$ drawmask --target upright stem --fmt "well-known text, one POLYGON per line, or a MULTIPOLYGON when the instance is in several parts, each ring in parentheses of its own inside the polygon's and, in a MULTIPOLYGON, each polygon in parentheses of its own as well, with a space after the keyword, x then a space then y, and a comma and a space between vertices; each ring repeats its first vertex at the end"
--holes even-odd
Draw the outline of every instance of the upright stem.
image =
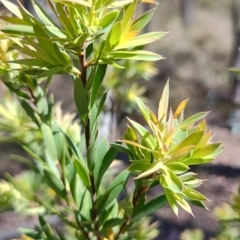
MULTIPOLYGON (((86 57, 86 50, 87 46, 84 42, 83 47, 83 52, 80 56, 79 54, 79 58, 81 69, 81 80, 85 88, 87 81, 87 74, 86 57)), ((90 130, 89 119, 88 117, 85 123, 84 129, 85 135, 86 146, 86 150, 90 149, 89 148, 90 138, 90 130)))

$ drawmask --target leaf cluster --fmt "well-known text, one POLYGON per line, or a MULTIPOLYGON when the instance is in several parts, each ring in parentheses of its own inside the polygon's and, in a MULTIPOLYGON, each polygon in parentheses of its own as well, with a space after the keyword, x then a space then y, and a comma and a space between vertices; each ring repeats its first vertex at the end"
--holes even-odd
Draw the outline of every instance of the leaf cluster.
POLYGON ((201 207, 205 207, 202 201, 208 199, 201 194, 193 189, 201 185, 204 180, 200 180, 196 178, 196 174, 192 172, 188 172, 189 166, 211 162, 222 150, 222 143, 211 143, 211 133, 206 130, 206 124, 203 119, 208 114, 205 112, 196 114, 184 120, 183 113, 188 100, 182 101, 174 113, 168 109, 169 95, 169 84, 167 83, 164 89, 159 104, 158 113, 157 117, 140 99, 136 100, 139 107, 148 125, 150 131, 133 120, 129 120, 131 124, 128 128, 122 141, 126 144, 131 153, 131 164, 128 171, 138 175, 135 179, 145 179, 149 182, 158 181, 163 188, 169 203, 176 214, 178 215, 178 205, 190 213, 192 213, 191 209, 188 203, 189 202, 201 207))

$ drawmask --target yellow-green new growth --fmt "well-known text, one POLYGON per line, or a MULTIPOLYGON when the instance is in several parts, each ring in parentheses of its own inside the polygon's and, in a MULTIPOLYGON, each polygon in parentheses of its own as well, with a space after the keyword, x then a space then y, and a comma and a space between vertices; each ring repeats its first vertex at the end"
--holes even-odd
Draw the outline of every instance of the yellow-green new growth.
POLYGON ((128 126, 127 130, 122 141, 126 144, 133 154, 130 167, 127 169, 138 176, 134 179, 147 179, 151 182, 158 181, 163 188, 168 201, 175 213, 178 215, 178 205, 188 212, 192 214, 192 210, 188 203, 188 201, 198 206, 206 208, 202 201, 207 200, 207 198, 193 189, 202 184, 203 180, 197 179, 194 172, 187 172, 189 169, 189 165, 201 164, 210 162, 222 151, 222 143, 211 143, 211 133, 206 128, 206 123, 204 119, 208 112, 197 113, 183 121, 183 113, 188 100, 182 101, 174 114, 169 107, 169 83, 167 83, 164 89, 159 104, 158 113, 157 117, 140 99, 136 100, 142 114, 146 121, 151 132, 133 120, 129 120, 132 126, 128 126))

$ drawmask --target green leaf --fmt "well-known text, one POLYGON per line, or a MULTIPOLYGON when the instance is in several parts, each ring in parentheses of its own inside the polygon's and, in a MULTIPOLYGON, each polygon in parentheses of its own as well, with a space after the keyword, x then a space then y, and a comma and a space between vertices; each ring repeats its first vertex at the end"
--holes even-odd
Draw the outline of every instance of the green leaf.
POLYGON ((187 199, 188 201, 198 207, 203 208, 209 210, 207 206, 201 201, 194 200, 190 199, 187 199))
POLYGON ((39 232, 35 230, 24 228, 19 228, 19 231, 23 234, 31 238, 36 239, 42 239, 42 234, 39 232))
POLYGON ((154 13, 155 9, 152 9, 148 11, 143 14, 135 20, 134 21, 131 28, 131 31, 140 31, 148 24, 152 17, 154 13))
MULTIPOLYGON (((120 210, 122 209, 124 210, 124 214, 125 216, 130 217, 132 215, 133 209, 133 204, 129 201, 120 201, 118 204, 120 210)), ((137 206, 139 205, 138 203, 137 206)))
POLYGON ((174 172, 172 171, 166 167, 163 170, 162 168, 163 175, 160 177, 165 179, 164 180, 166 183, 168 188, 172 191, 176 193, 181 193, 183 189, 182 183, 180 179, 178 178, 176 174, 172 173, 174 172))
POLYGON ((228 70, 236 74, 240 75, 240 69, 239 69, 235 67, 231 67, 233 68, 229 68, 228 70))
POLYGON ((75 37, 77 35, 77 31, 71 22, 68 16, 68 15, 65 10, 65 6, 64 5, 60 3, 55 1, 56 3, 56 8, 58 16, 58 20, 59 20, 66 31, 71 37, 75 37))
POLYGON ((118 140, 129 145, 131 145, 138 148, 150 151, 150 152, 154 152, 154 151, 148 148, 147 148, 144 146, 134 141, 124 140, 118 140))
POLYGON ((51 158, 55 161, 57 161, 58 157, 55 143, 54 138, 52 131, 52 130, 49 126, 44 123, 41 126, 41 130, 43 137, 44 144, 50 154, 51 158))
POLYGON ((82 199, 81 205, 80 205, 79 209, 81 209, 81 216, 85 216, 83 217, 87 219, 86 220, 92 221, 91 216, 91 212, 90 212, 92 208, 92 201, 90 192, 86 189, 82 199))
POLYGON ((8 34, 13 35, 21 35, 23 34, 29 36, 33 36, 34 34, 33 28, 32 26, 20 25, 15 25, 11 24, 13 25, 9 25, 1 27, 0 30, 1 31, 8 34))
POLYGON ((83 44, 86 40, 88 38, 88 34, 86 33, 84 33, 80 35, 74 40, 74 45, 79 46, 83 44))
POLYGON ((214 157, 215 154, 213 153, 219 149, 222 149, 221 144, 222 143, 211 143, 213 144, 209 144, 198 149, 199 150, 194 151, 192 158, 212 158, 212 156, 208 156, 213 154, 214 157))
POLYGON ((191 208, 187 201, 180 195, 176 195, 175 193, 175 196, 174 196, 178 205, 182 207, 185 211, 189 213, 193 216, 194 216, 191 208))
POLYGON ((178 129, 184 129, 188 126, 200 120, 201 120, 206 117, 206 115, 210 112, 203 112, 195 114, 182 122, 177 126, 176 127, 175 129, 177 130, 178 129))
POLYGON ((97 116, 98 117, 102 111, 107 97, 107 93, 109 92, 105 92, 102 96, 100 100, 98 105, 97 116))
POLYGON ((204 201, 209 200, 206 197, 197 191, 193 189, 189 188, 186 187, 185 189, 184 187, 183 194, 186 196, 190 199, 198 201, 204 201))
POLYGON ((46 163, 51 170, 59 177, 60 177, 59 171, 56 164, 59 162, 56 161, 55 163, 55 161, 51 156, 47 150, 48 149, 44 149, 44 155, 46 163))
POLYGON ((35 11, 40 20, 45 24, 43 25, 57 26, 46 13, 43 9, 36 1, 32 1, 32 4, 35 11))
POLYGON ((88 113, 88 103, 87 98, 83 84, 81 80, 82 79, 76 78, 74 82, 74 97, 75 103, 77 107, 79 113, 83 121, 85 121, 86 118, 88 113))
POLYGON ((129 119, 129 120, 133 126, 140 134, 148 144, 151 149, 154 150, 156 147, 157 146, 155 141, 153 137, 149 132, 148 130, 138 123, 134 121, 129 119))
POLYGON ((167 202, 167 200, 165 194, 163 194, 151 200, 147 203, 141 208, 140 208, 138 212, 135 213, 132 217, 131 221, 133 222, 141 218, 151 214, 155 212, 159 209, 163 207, 167 202))
POLYGON ((112 204, 111 204, 100 212, 99 214, 98 223, 100 227, 102 226, 107 219, 109 219, 109 217, 116 218, 114 217, 110 214, 116 210, 113 209, 117 208, 115 206, 119 204, 116 204, 116 201, 113 201, 112 204))
POLYGON ((103 195, 99 196, 96 202, 96 207, 97 205, 98 209, 103 209, 105 208, 115 200, 122 191, 124 188, 128 180, 129 176, 129 171, 125 170, 124 170, 116 177, 108 187, 103 195))
POLYGON ((119 13, 119 10, 114 10, 110 12, 109 12, 100 20, 99 25, 100 27, 101 25, 102 29, 104 29, 113 24, 115 19, 116 19, 119 13))
POLYGON ((39 66, 46 67, 47 64, 48 66, 48 62, 45 61, 40 59, 17 59, 19 60, 9 61, 11 63, 15 63, 24 65, 33 66, 39 66))
POLYGON ((147 163, 147 162, 145 163, 136 163, 130 164, 132 165, 128 167, 128 169, 129 171, 134 173, 136 174, 140 174, 146 171, 150 168, 151 164, 152 163, 147 163))
POLYGON ((75 158, 74 162, 75 164, 76 171, 78 174, 83 183, 86 187, 90 187, 91 185, 89 174, 88 170, 85 167, 79 160, 75 158))
POLYGON ((23 149, 24 150, 31 156, 32 156, 34 160, 38 162, 42 165, 47 167, 47 165, 39 156, 26 146, 25 145, 21 145, 21 146, 23 149))
POLYGON ((194 179, 195 179, 195 177, 197 174, 193 172, 188 172, 186 173, 185 173, 179 176, 180 180, 183 182, 188 181, 194 179))
POLYGON ((155 173, 160 170, 162 170, 164 166, 162 162, 158 161, 160 162, 157 162, 149 165, 151 166, 145 171, 133 179, 138 179, 146 177, 155 173))
POLYGON ((161 120, 162 118, 163 123, 165 123, 167 118, 168 107, 169 101, 169 82, 168 80, 163 90, 163 92, 161 98, 159 102, 158 113, 158 120, 161 120))
POLYGON ((199 143, 202 138, 204 134, 204 131, 197 131, 191 134, 187 137, 179 144, 172 149, 171 151, 170 149, 170 154, 179 151, 185 147, 190 146, 188 145, 192 146, 196 146, 199 143))
POLYGON ((129 149, 122 145, 117 143, 114 143, 110 145, 118 151, 126 154, 130 157, 132 154, 132 153, 129 149))
POLYGON ((39 43, 39 44, 49 57, 51 57, 57 64, 61 63, 61 61, 56 54, 53 43, 50 40, 49 42, 49 37, 43 29, 43 28, 39 26, 36 24, 33 25, 34 32, 39 43))
POLYGON ((23 99, 20 99, 20 101, 21 105, 27 114, 39 128, 40 126, 41 121, 39 117, 35 111, 31 106, 31 102, 30 104, 27 100, 23 99))
POLYGON ((44 168, 44 178, 47 182, 50 187, 60 196, 65 199, 67 195, 63 182, 61 180, 54 172, 47 168, 44 168))
POLYGON ((125 33, 128 28, 130 24, 131 26, 131 21, 135 12, 137 4, 137 1, 135 0, 131 2, 128 6, 126 10, 123 15, 123 18, 121 22, 123 31, 125 33))
POLYGON ((177 202, 175 198, 174 193, 169 190, 165 188, 164 187, 164 191, 166 195, 167 199, 168 202, 176 215, 178 216, 179 208, 178 210, 177 202))
POLYGON ((95 183, 96 185, 99 173, 102 163, 103 159, 106 154, 108 150, 108 143, 106 139, 107 138, 103 138, 99 144, 97 148, 96 156, 96 160, 94 168, 94 175, 95 183))
POLYGON ((100 90, 101 85, 103 81, 104 77, 106 73, 107 65, 105 64, 101 65, 99 65, 96 71, 96 73, 94 77, 93 83, 91 96, 90 103, 90 107, 92 107, 96 100, 98 96, 98 94, 100 90))
POLYGON ((136 97, 135 99, 138 106, 143 116, 147 123, 149 123, 151 120, 151 115, 148 109, 148 108, 143 102, 140 98, 136 97))
POLYGON ((170 155, 169 156, 172 162, 173 161, 184 161, 180 159, 184 158, 187 155, 191 153, 191 151, 196 147, 193 145, 188 145, 190 146, 183 147, 179 150, 175 152, 170 155))
POLYGON ((107 52, 108 52, 114 48, 118 43, 120 40, 122 32, 122 27, 120 22, 118 22, 114 24, 110 33, 109 34, 108 39, 107 37, 106 44, 107 52), (109 44, 109 48, 108 46, 109 44))
POLYGON ((0 16, 0 20, 1 19, 5 21, 14 25, 22 25, 31 26, 31 24, 19 18, 12 17, 8 16, 0 16))
POLYGON ((66 133, 62 131, 63 130, 59 128, 59 130, 63 133, 66 140, 71 150, 75 156, 79 159, 81 158, 81 153, 80 153, 78 148, 72 140, 66 133))
POLYGON ((18 6, 9 1, 3 0, 1 0, 2 4, 11 12, 19 18, 22 19, 23 17, 21 12, 18 6))
POLYGON ((110 58, 115 59, 126 59, 135 60, 152 61, 156 61, 164 58, 155 53, 148 51, 142 50, 138 50, 136 51, 119 51, 111 52, 109 55, 110 58))
POLYGON ((183 158, 182 162, 187 165, 196 165, 208 163, 213 161, 215 159, 213 158, 190 158, 192 157, 184 159, 183 158))
POLYGON ((103 225, 102 229, 110 229, 116 226, 118 226, 122 224, 125 220, 121 218, 114 218, 107 220, 103 225))
POLYGON ((65 149, 66 145, 64 140, 64 136, 62 132, 63 131, 60 131, 58 127, 53 129, 53 135, 55 143, 58 159, 60 161, 65 153, 65 149))
POLYGON ((148 33, 137 36, 136 37, 131 39, 130 41, 122 43, 122 44, 120 43, 115 49, 132 48, 139 46, 144 46, 148 44, 158 40, 162 38, 166 33, 164 32, 150 32, 152 33, 148 33))
POLYGON ((62 29, 57 28, 59 27, 51 26, 43 26, 43 30, 47 32, 51 37, 56 38, 61 38, 57 40, 61 41, 60 40, 66 41, 69 39, 67 39, 69 36, 67 32, 62 29))
POLYGON ((50 69, 45 71, 37 76, 38 78, 42 78, 51 76, 56 74, 63 73, 64 71, 64 67, 54 67, 56 68, 52 68, 50 69))
POLYGON ((101 163, 97 180, 97 181, 99 184, 104 174, 116 157, 118 153, 118 152, 115 148, 111 146, 108 150, 103 159, 101 163))
POLYGON ((166 165, 170 170, 176 174, 181 174, 187 171, 189 168, 188 166, 180 162, 169 162, 171 163, 167 163, 166 165))
POLYGON ((43 216, 39 215, 38 220, 39 218, 39 222, 41 226, 41 228, 46 235, 49 240, 54 240, 53 236, 53 232, 48 222, 47 223, 43 216))

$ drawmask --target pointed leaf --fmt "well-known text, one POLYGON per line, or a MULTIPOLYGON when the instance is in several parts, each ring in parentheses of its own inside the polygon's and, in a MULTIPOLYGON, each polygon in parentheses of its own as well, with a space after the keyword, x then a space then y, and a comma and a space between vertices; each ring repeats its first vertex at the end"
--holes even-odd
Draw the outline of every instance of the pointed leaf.
POLYGON ((152 9, 146 12, 138 18, 135 20, 134 21, 131 28, 131 31, 140 31, 148 24, 152 17, 154 13, 155 9, 152 9))
POLYGON ((88 171, 83 164, 79 160, 75 158, 74 162, 76 171, 78 174, 83 183, 86 187, 90 187, 91 185, 90 179, 89 177, 89 173, 88 171))
POLYGON ((176 129, 183 129, 192 124, 206 117, 206 115, 210 112, 203 112, 195 114, 182 122, 177 126, 176 125, 176 129))
POLYGON ((163 120, 163 123, 167 122, 166 121, 167 114, 168 110, 169 96, 169 82, 168 80, 165 86, 159 103, 158 112, 158 120, 163 120))
POLYGON ((187 100, 182 101, 179 105, 177 109, 174 114, 174 118, 178 118, 179 116, 184 110, 187 104, 189 99, 185 99, 187 100))
POLYGON ((176 193, 181 193, 183 189, 183 186, 181 181, 177 176, 177 175, 173 173, 174 172, 169 169, 169 168, 166 167, 162 169, 163 175, 164 176, 161 176, 162 179, 163 177, 167 185, 170 190, 176 193))
POLYGON ((151 164, 150 168, 145 171, 133 179, 138 179, 146 177, 157 172, 158 171, 163 169, 164 165, 163 166, 162 162, 156 162, 158 163, 151 164))
POLYGON ((109 56, 109 57, 117 60, 118 59, 126 59, 135 60, 152 61, 156 61, 164 58, 155 53, 148 51, 143 50, 139 50, 137 51, 119 51, 111 52, 109 56))
POLYGON ((139 211, 135 213, 132 217, 131 221, 133 222, 141 218, 151 214, 155 212, 159 209, 163 207, 167 202, 167 200, 165 194, 163 194, 151 200, 147 203, 141 208, 140 207, 139 211))
POLYGON ((88 112, 88 103, 87 98, 83 84, 81 80, 82 79, 76 78, 74 82, 74 97, 75 103, 77 107, 79 113, 83 121, 84 120, 85 120, 87 116, 88 112))

